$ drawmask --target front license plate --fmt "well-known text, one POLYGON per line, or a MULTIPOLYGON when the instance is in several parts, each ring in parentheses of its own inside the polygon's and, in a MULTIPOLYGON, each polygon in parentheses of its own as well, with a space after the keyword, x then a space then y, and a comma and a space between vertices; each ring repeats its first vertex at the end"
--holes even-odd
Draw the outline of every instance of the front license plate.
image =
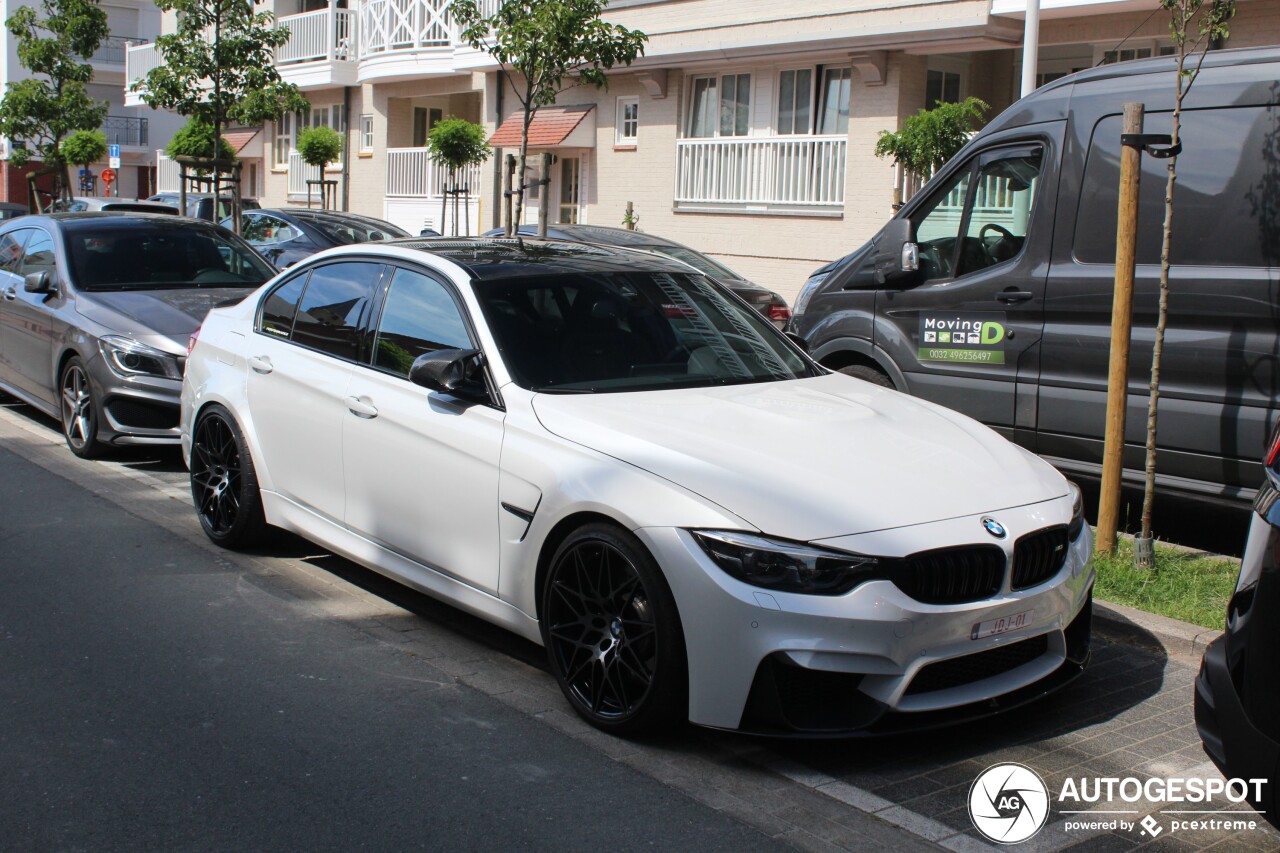
POLYGON ((971 639, 975 640, 1001 634, 1022 628, 1030 624, 1035 610, 1027 610, 1019 613, 982 622, 975 625, 971 632, 971 639))

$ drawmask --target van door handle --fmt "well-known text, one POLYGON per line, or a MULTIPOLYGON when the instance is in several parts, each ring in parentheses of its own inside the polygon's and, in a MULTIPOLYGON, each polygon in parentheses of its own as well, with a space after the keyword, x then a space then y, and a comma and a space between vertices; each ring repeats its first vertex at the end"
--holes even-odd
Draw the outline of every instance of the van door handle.
POLYGON ((359 398, 352 396, 347 396, 345 400, 347 407, 352 414, 365 419, 371 419, 377 417, 378 413, 378 409, 366 398, 359 398))
POLYGON ((248 358, 248 362, 251 368, 257 373, 265 375, 273 372, 273 366, 268 356, 253 356, 248 358))
POLYGON ((997 294, 995 299, 1003 303, 1011 304, 1023 302, 1032 299, 1034 295, 1032 292, 1012 289, 1007 289, 997 294))

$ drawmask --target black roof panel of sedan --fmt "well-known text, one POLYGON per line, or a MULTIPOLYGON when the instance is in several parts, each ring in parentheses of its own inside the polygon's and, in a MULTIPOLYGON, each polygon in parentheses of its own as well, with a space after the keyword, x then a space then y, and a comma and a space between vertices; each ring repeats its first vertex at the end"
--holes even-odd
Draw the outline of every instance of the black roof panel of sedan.
POLYGON ((551 271, 595 272, 660 271, 687 274, 692 271, 686 265, 648 253, 623 250, 598 245, 549 240, 513 239, 402 238, 385 244, 432 253, 446 258, 464 268, 476 279, 487 280, 532 275, 544 275, 551 271))

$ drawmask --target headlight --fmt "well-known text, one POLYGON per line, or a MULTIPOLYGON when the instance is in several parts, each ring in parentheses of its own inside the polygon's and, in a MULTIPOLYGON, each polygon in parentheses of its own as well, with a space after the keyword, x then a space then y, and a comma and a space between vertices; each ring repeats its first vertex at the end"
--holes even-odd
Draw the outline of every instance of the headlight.
POLYGON ((792 310, 793 315, 798 316, 804 314, 808 303, 814 294, 829 275, 832 270, 823 270, 810 276, 803 286, 794 303, 792 310))
POLYGON ((118 375, 126 378, 136 376, 153 376, 172 379, 180 381, 182 377, 175 357, 127 338, 119 336, 105 336, 99 339, 99 348, 110 369, 118 375))
POLYGON ((1083 529, 1084 523, 1082 491, 1076 483, 1068 481, 1071 496, 1073 501, 1071 522, 1068 527, 1068 541, 1073 543, 1083 529))
POLYGON ((806 544, 729 531, 692 531, 695 540, 719 567, 729 575, 748 584, 771 590, 820 595, 842 595, 862 583, 882 576, 878 559, 850 553, 814 547, 806 544))

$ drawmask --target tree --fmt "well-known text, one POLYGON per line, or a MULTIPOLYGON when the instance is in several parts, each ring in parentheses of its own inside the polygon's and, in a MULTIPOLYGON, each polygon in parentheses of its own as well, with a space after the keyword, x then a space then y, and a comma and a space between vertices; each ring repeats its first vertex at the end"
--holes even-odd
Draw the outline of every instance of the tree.
POLYGON ((1135 565, 1148 569, 1154 565, 1151 524, 1155 485, 1156 441, 1161 359, 1167 322, 1170 260, 1174 212, 1174 193, 1177 175, 1177 152, 1180 148, 1180 128, 1182 105, 1187 94, 1197 78, 1209 48, 1229 36, 1229 23, 1236 13, 1235 0, 1160 0, 1160 6, 1170 14, 1170 31, 1177 61, 1171 138, 1173 154, 1168 160, 1161 256, 1158 311, 1153 347, 1147 418, 1144 492, 1141 533, 1135 546, 1135 565), (1194 67, 1188 68, 1187 61, 1194 56, 1194 67))
POLYGON ((91 164, 98 162, 104 158, 107 152, 107 141, 106 134, 100 129, 93 130, 77 130, 70 133, 62 142, 60 148, 64 159, 67 163, 79 166, 86 171, 91 164))
MULTIPOLYGON (((608 0, 505 0, 491 16, 482 16, 479 0, 454 0, 449 10, 461 29, 462 39, 475 49, 488 51, 502 66, 519 74, 520 82, 506 76, 522 109, 522 130, 514 220, 519 223, 523 212, 529 128, 538 108, 553 104, 561 92, 578 84, 607 89, 606 71, 618 65, 629 65, 642 54, 648 37, 640 31, 606 23, 600 19, 608 0)), ((539 221, 539 236, 545 236, 547 222, 539 221)), ((507 223, 509 233, 514 224, 507 223)))
MULTIPOLYGON (((169 109, 213 127, 215 151, 221 151, 221 131, 227 122, 252 125, 275 119, 285 113, 306 109, 307 103, 296 86, 282 81, 274 62, 274 49, 288 41, 288 29, 275 26, 271 12, 254 13, 254 0, 156 0, 160 10, 176 13, 177 27, 173 33, 157 37, 156 45, 164 61, 131 87, 152 108, 169 109)), ((215 170, 213 192, 219 195, 218 174, 215 170)))
POLYGON ((881 130, 874 151, 878 158, 891 157, 895 164, 923 178, 927 178, 958 152, 968 140, 977 123, 981 122, 988 105, 977 97, 970 97, 959 103, 941 103, 933 109, 923 109, 903 122, 903 127, 897 132, 881 130))
POLYGON ((206 159, 215 159, 215 151, 219 152, 218 159, 233 161, 237 159, 236 151, 229 141, 218 136, 213 126, 199 119, 193 117, 175 133, 165 150, 166 155, 172 159, 183 157, 206 159))
POLYGON ((83 60, 93 54, 109 33, 107 17, 94 0, 42 0, 43 19, 29 6, 20 6, 5 25, 17 41, 18 61, 35 76, 9 84, 0 105, 0 133, 11 141, 10 163, 20 167, 36 156, 54 176, 55 194, 69 199, 71 186, 62 148, 63 139, 76 130, 99 129, 109 106, 90 97, 85 84, 93 77, 93 67, 83 60))
MULTIPOLYGON (((300 155, 307 164, 319 168, 322 182, 328 164, 337 160, 342 151, 344 142, 342 136, 335 130, 327 126, 315 126, 303 130, 298 137, 297 146, 300 155)), ((326 184, 321 183, 322 208, 328 208, 328 195, 325 191, 326 184)), ((310 197, 308 192, 308 205, 310 197)))
POLYGON ((430 159, 448 169, 448 188, 442 195, 441 230, 445 222, 448 196, 453 193, 455 201, 455 216, 453 226, 453 235, 458 236, 456 194, 463 191, 458 188, 458 171, 470 166, 482 164, 492 152, 486 140, 485 130, 482 126, 463 119, 451 116, 437 123, 429 132, 430 159))

